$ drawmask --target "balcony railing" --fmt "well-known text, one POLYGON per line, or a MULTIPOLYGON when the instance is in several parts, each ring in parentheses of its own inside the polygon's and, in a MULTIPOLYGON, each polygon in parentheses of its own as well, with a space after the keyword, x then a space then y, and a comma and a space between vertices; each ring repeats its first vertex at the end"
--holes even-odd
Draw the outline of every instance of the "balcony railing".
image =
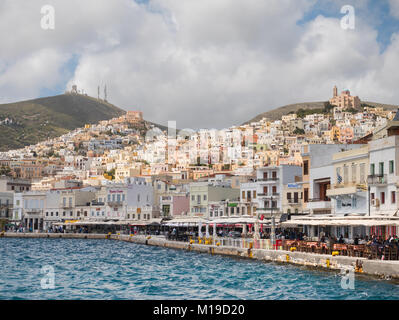
POLYGON ((270 197, 268 198, 273 197, 278 197, 280 194, 276 192, 275 192, 271 194, 264 193, 258 194, 258 196, 263 197, 270 197))
POLYGON ((276 177, 270 177, 268 178, 261 178, 257 180, 260 181, 264 181, 262 182, 269 181, 277 181, 280 179, 276 177))
POLYGON ((123 201, 109 201, 107 202, 109 206, 121 206, 123 205, 123 201))
POLYGON ((368 175, 368 184, 371 185, 386 185, 387 183, 387 175, 385 174, 376 174, 372 175, 368 175))
POLYGON ((308 202, 330 202, 331 200, 330 198, 326 197, 322 198, 312 198, 308 199, 308 202))
POLYGON ((268 207, 266 208, 257 208, 257 211, 273 211, 277 212, 280 211, 280 208, 274 207, 272 208, 268 207))
POLYGON ((300 205, 299 199, 288 199, 288 202, 289 204, 300 205))

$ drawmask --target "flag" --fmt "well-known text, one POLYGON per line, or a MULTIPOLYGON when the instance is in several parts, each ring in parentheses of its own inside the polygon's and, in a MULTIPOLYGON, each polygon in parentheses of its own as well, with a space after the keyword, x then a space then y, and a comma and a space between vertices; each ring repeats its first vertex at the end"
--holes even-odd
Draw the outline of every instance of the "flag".
POLYGON ((342 181, 342 178, 338 172, 337 173, 337 179, 339 185, 342 181))

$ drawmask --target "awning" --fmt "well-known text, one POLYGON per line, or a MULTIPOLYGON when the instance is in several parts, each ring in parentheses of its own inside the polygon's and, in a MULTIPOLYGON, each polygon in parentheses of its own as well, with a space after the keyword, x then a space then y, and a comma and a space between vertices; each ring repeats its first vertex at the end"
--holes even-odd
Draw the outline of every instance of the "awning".
POLYGON ((307 220, 291 220, 280 223, 284 227, 294 227, 299 225, 320 226, 399 226, 399 220, 388 220, 366 219, 347 219, 325 220, 307 220))

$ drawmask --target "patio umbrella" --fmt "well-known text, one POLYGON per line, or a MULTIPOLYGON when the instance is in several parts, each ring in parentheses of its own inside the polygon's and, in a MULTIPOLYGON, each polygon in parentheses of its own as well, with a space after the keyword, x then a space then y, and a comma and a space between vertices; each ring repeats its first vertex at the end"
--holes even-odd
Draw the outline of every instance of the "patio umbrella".
POLYGON ((258 239, 260 238, 259 229, 259 224, 257 221, 254 225, 254 236, 253 234, 254 239, 258 239))
POLYGON ((242 224, 242 229, 243 227, 242 232, 243 234, 247 234, 247 225, 246 224, 242 224))
POLYGON ((207 222, 206 227, 206 238, 209 238, 210 237, 209 230, 209 225, 207 222))
POLYGON ((198 234, 201 239, 203 237, 202 230, 201 231, 202 227, 202 223, 203 222, 199 221, 198 226, 198 234))

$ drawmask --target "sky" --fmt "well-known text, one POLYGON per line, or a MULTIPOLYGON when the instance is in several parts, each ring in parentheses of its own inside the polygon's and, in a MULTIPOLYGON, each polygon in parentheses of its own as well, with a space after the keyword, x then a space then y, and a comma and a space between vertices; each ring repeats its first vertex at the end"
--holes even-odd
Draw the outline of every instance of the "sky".
POLYGON ((97 97, 97 86, 101 86, 101 99, 106 84, 110 102, 126 110, 142 110, 145 119, 161 124, 176 120, 178 128, 224 128, 247 121, 258 114, 290 103, 320 101, 327 101, 332 95, 332 89, 335 84, 340 91, 347 89, 365 101, 399 104, 399 0, 138 0, 28 0, 0 0, 0 103, 5 103, 65 93, 74 84, 91 96, 97 97), (54 29, 43 29, 41 7, 51 5, 54 9, 54 29), (341 21, 347 14, 340 9, 348 4, 355 9, 355 29, 342 28, 341 21))

